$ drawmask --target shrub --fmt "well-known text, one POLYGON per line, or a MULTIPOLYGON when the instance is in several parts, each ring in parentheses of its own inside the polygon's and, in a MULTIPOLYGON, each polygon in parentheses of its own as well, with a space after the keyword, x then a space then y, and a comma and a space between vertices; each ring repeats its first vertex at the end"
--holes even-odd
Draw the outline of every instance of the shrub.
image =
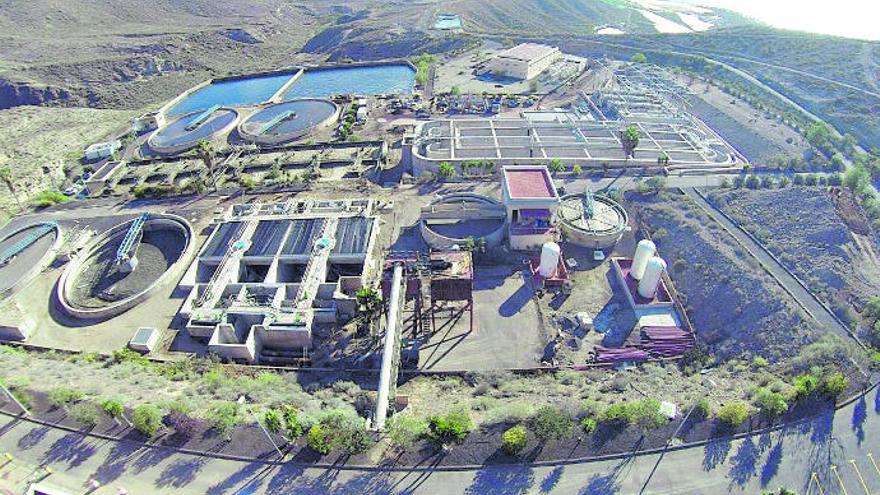
POLYGON ((589 417, 585 417, 581 419, 579 424, 582 431, 586 434, 591 434, 595 430, 597 426, 597 421, 594 419, 589 417))
POLYGON ((553 439, 559 440, 570 434, 574 424, 572 417, 556 408, 551 406, 543 406, 537 410, 531 421, 531 428, 539 439, 543 442, 553 439))
POLYGON ((231 431, 240 421, 238 404, 233 402, 220 402, 213 404, 208 411, 206 417, 208 423, 217 433, 228 436, 231 431))
POLYGON ((320 424, 315 424, 309 430, 307 436, 307 445, 316 452, 322 455, 328 455, 332 450, 332 443, 330 437, 326 433, 324 429, 320 424))
POLYGON ((781 393, 772 391, 762 387, 755 390, 754 395, 755 402, 760 411, 770 417, 775 417, 785 413, 788 409, 788 405, 784 397, 781 393))
POLYGON ((281 415, 276 409, 270 409, 264 412, 263 418, 263 422, 266 429, 270 432, 275 434, 280 433, 283 429, 284 425, 282 420, 281 415))
POLYGON ((712 413, 711 405, 708 399, 704 398, 700 398, 694 405, 694 412, 704 419, 711 417, 712 413))
POLYGON ((606 423, 613 423, 628 424, 630 421, 630 412, 624 403, 618 403, 610 405, 600 416, 599 421, 606 423))
POLYGON ((643 399, 641 400, 632 402, 627 406, 630 410, 631 421, 645 428, 656 428, 661 426, 666 423, 666 419, 660 412, 660 402, 654 399, 643 399))
POLYGON ((291 405, 286 404, 281 406, 281 414, 284 424, 286 432, 286 436, 290 439, 295 439, 303 435, 303 428, 299 419, 299 411, 291 405))
POLYGON ((124 413, 124 406, 122 402, 118 399, 106 399, 101 403, 101 407, 105 413, 114 418, 121 417, 124 413))
POLYGON ((822 393, 831 399, 836 401, 839 397, 849 386, 849 382, 848 378, 838 371, 836 371, 825 377, 822 382, 821 387, 822 393))
POLYGON ((42 191, 33 197, 33 201, 36 207, 42 208, 68 202, 72 199, 58 191, 42 191))
POLYGON ((112 352, 110 364, 114 364, 133 363, 143 365, 149 364, 149 361, 137 352, 127 348, 123 348, 112 352))
POLYGON ((88 427, 96 426, 100 418, 100 412, 96 405, 88 402, 80 402, 71 407, 70 413, 74 420, 88 427))
POLYGON ((388 430, 388 435, 393 445, 401 449, 406 449, 411 447, 418 441, 425 436, 428 430, 428 423, 423 419, 410 415, 405 414, 395 416, 392 420, 388 430))
POLYGON ((65 407, 69 404, 77 401, 83 398, 84 394, 82 392, 66 387, 56 387, 49 390, 47 394, 47 399, 50 404, 57 407, 65 407))
POLYGON ((150 437, 155 435, 162 425, 162 415, 159 409, 155 406, 148 404, 142 404, 135 407, 132 416, 132 423, 135 428, 145 436, 150 437))
POLYGON ((459 443, 465 439, 473 427, 472 421, 467 411, 463 409, 456 409, 443 416, 433 416, 428 420, 429 430, 432 437, 440 443, 445 444, 454 442, 459 443))
POLYGON ((581 175, 583 172, 581 165, 577 164, 575 164, 572 168, 572 173, 575 175, 581 175))
POLYGON ((362 420, 358 417, 341 410, 331 410, 324 415, 317 424, 310 428, 307 435, 307 443, 313 450, 324 455, 334 450, 340 450, 350 454, 362 452, 369 447, 370 439, 362 420))
POLYGON ((748 405, 741 401, 735 401, 722 406, 718 411, 718 418, 727 425, 732 426, 738 426, 748 419, 748 405))
POLYGON ((761 356, 757 355, 753 357, 752 362, 752 366, 755 368, 759 369, 767 367, 769 364, 768 360, 761 356))
POLYGON ((819 382, 818 378, 811 374, 803 374, 796 377, 793 382, 793 391, 792 395, 795 400, 803 400, 811 394, 817 389, 819 382))
POLYGON ((516 455, 525 449, 527 440, 526 437, 526 431, 524 427, 519 425, 507 429, 502 435, 501 444, 502 449, 507 453, 511 455, 516 455))
POLYGON ((455 176, 456 172, 455 167, 448 162, 441 162, 438 167, 438 176, 442 178, 450 178, 455 176))
POLYGON ((32 401, 32 397, 30 393, 22 387, 16 387, 12 386, 14 387, 10 387, 10 391, 15 398, 20 404, 26 408, 30 408, 32 401))

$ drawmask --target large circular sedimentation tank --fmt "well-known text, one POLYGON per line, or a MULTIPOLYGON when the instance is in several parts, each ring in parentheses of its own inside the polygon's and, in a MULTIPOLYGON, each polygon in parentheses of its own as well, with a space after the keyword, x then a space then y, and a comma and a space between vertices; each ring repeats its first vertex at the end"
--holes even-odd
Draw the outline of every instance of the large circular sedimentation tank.
POLYGON ((561 198, 561 203, 557 210, 557 221, 568 242, 591 248, 606 248, 614 245, 620 240, 628 224, 628 215, 622 206, 608 197, 599 195, 592 195, 591 202, 585 194, 571 194, 561 198))
POLYGON ((66 313, 79 318, 107 318, 122 313, 145 299, 192 251, 192 229, 187 221, 174 215, 158 214, 149 216, 143 224, 142 237, 134 252, 138 263, 134 270, 126 270, 123 265, 117 263, 117 251, 125 238, 134 220, 117 225, 98 237, 84 249, 82 254, 69 263, 57 285, 57 299, 66 313))
POLYGON ((61 232, 57 224, 53 222, 44 222, 25 226, 16 230, 0 239, 0 261, 6 261, 0 264, 0 298, 10 295, 29 278, 48 264, 53 253, 61 243, 61 232))
POLYGON ((210 140, 217 136, 228 132, 233 129, 238 122, 240 116, 236 110, 227 108, 220 108, 210 111, 189 113, 169 123, 155 132, 148 140, 149 147, 155 152, 163 154, 177 154, 188 150, 194 147, 202 140, 210 140))
POLYGON ((499 202, 486 196, 468 193, 458 193, 445 196, 432 203, 428 209, 424 210, 420 225, 422 236, 429 245, 436 249, 449 249, 454 245, 463 246, 469 237, 475 240, 485 239, 488 247, 495 247, 501 244, 504 238, 506 219, 505 207, 499 202), (482 209, 486 215, 477 214, 482 209))
POLYGON ((338 114, 338 107, 332 102, 324 99, 306 98, 269 105, 253 114, 242 122, 238 128, 240 136, 246 140, 262 144, 276 144, 301 138, 322 127, 328 125, 334 121, 338 114))

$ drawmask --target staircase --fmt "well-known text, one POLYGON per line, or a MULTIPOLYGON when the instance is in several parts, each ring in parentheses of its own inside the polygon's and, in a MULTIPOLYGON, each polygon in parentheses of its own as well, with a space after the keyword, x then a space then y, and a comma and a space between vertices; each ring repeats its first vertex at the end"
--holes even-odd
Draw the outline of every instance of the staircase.
POLYGON ((35 231, 29 234, 15 243, 0 254, 0 266, 4 265, 31 245, 44 236, 53 231, 57 228, 57 223, 53 221, 44 223, 38 226, 35 231))
POLYGON ((122 242, 117 249, 115 263, 118 265, 128 261, 134 254, 142 238, 142 231, 146 221, 149 217, 149 213, 144 212, 133 221, 122 242))

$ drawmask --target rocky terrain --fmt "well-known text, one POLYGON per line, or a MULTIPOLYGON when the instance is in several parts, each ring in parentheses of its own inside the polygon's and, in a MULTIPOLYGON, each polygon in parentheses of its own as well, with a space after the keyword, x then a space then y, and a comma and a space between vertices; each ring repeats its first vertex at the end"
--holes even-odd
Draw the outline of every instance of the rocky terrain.
POLYGON ((815 293, 844 318, 853 318, 852 310, 861 308, 870 297, 880 293, 880 270, 875 253, 878 248, 873 237, 855 235, 838 214, 825 188, 793 187, 781 190, 755 190, 741 189, 712 193, 711 200, 758 238, 815 293))
POLYGON ((659 254, 669 263, 669 271, 701 341, 720 359, 747 359, 757 355, 774 362, 792 355, 795 350, 816 340, 821 333, 777 283, 716 224, 682 196, 670 196, 668 200, 642 198, 636 203, 639 215, 657 243, 659 254))

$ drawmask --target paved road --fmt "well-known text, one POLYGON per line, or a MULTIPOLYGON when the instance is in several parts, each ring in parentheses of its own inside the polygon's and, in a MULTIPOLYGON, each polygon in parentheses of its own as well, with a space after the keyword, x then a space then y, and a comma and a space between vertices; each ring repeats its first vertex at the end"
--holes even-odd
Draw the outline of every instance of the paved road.
POLYGON ((362 493, 497 494, 545 493, 595 495, 628 494, 756 494, 765 489, 788 486, 803 494, 880 494, 880 472, 872 463, 872 456, 880 456, 877 439, 880 434, 880 395, 874 389, 865 398, 838 411, 783 430, 734 441, 720 440, 705 446, 668 452, 664 455, 631 456, 620 460, 556 466, 494 466, 477 470, 408 472, 368 471, 302 468, 289 463, 279 466, 205 458, 82 436, 2 416, 0 420, 0 452, 10 452, 15 460, 0 467, 0 492, 21 493, 27 479, 42 475, 39 466, 50 466, 54 472, 46 481, 83 494, 85 481, 93 477, 104 485, 93 493, 101 495, 116 494, 119 486, 134 494, 196 493, 214 495, 362 493))
POLYGON ((712 218, 721 225, 755 258, 761 262, 770 273, 807 313, 815 319, 822 327, 833 331, 845 338, 852 338, 851 334, 845 326, 838 321, 830 311, 820 304, 813 294, 801 285, 796 278, 775 259, 764 246, 757 242, 751 237, 739 226, 720 213, 712 204, 707 201, 693 188, 684 188, 685 194, 690 198, 712 218))

